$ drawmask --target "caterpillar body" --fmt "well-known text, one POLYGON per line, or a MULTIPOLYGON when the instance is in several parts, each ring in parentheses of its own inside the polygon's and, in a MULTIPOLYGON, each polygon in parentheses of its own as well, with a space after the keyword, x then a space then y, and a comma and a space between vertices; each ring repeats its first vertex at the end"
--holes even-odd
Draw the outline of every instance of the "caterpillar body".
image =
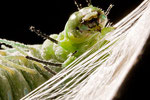
MULTIPOLYGON (((58 34, 53 34, 49 36, 45 36, 47 35, 41 33, 40 30, 37 30, 33 27, 29 28, 32 29, 30 30, 38 34, 46 39, 43 44, 37 45, 27 45, 17 42, 7 40, 3 39, 0 39, 0 43, 12 46, 12 48, 10 48, 4 45, 1 47, 3 48, 0 52, 0 83, 1 81, 0 88, 0 100, 18 100, 25 95, 50 78, 62 69, 68 65, 78 57, 86 51, 100 40, 109 32, 115 29, 113 28, 115 27, 110 27, 106 26, 106 25, 108 21, 107 16, 108 12, 112 6, 105 12, 100 9, 100 8, 90 5, 87 7, 85 7, 76 12, 73 13, 70 17, 65 26, 64 31, 58 34)), ((97 46, 97 49, 103 46, 102 44, 97 46)), ((108 42, 106 39, 103 43, 108 42)))

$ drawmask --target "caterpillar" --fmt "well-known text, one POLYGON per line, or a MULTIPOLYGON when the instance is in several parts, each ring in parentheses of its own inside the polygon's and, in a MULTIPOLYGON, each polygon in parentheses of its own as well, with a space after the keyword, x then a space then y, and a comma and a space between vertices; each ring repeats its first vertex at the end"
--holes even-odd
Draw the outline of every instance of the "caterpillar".
MULTIPOLYGON (((0 100, 18 100, 43 83, 68 65, 78 57, 88 50, 91 47, 104 37, 107 33, 115 29, 115 28, 108 25, 108 21, 107 16, 109 12, 112 7, 112 5, 108 8, 106 12, 105 12, 101 9, 97 7, 95 7, 90 3, 88 3, 88 7, 81 8, 78 6, 79 10, 73 13, 69 18, 65 26, 63 31, 58 34, 53 34, 49 36, 43 33, 39 30, 32 26, 30 28, 31 31, 46 39, 43 43, 44 44, 34 45, 26 45, 22 43, 12 41, 4 39, 0 39, 0 43, 4 45, 1 46, 0 55, 0 83, 1 81, 0 88, 0 100)), ((97 49, 102 47, 105 42, 109 42, 105 39, 101 44, 97 46, 97 49)), ((76 2, 75 3, 78 5, 76 2)))

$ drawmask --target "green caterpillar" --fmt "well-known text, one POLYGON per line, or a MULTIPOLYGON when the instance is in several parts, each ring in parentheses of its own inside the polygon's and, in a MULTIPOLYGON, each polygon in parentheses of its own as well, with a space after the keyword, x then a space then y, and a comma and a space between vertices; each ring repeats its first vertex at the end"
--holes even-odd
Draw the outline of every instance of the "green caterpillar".
MULTIPOLYGON (((3 39, 0 39, 0 43, 6 44, 1 47, 3 48, 0 52, 0 83, 1 81, 0 88, 0 100, 18 100, 25 95, 53 76, 54 75, 68 65, 78 57, 85 52, 91 47, 104 37, 107 33, 115 29, 113 28, 115 27, 110 27, 106 26, 106 25, 108 21, 107 16, 109 11, 112 6, 112 4, 105 13, 104 11, 103 11, 99 8, 90 5, 87 7, 85 7, 76 12, 73 13, 70 17, 65 26, 64 31, 58 34, 53 34, 49 36, 48 36, 37 30, 32 26, 30 30, 45 38, 47 38, 46 39, 43 44, 39 45, 27 45, 20 43, 3 39), (11 48, 10 48, 6 46, 5 45, 8 45, 13 47, 11 48)), ((103 43, 102 44, 97 47, 97 49, 101 47, 103 43)), ((105 43, 107 40, 102 41, 105 43)))

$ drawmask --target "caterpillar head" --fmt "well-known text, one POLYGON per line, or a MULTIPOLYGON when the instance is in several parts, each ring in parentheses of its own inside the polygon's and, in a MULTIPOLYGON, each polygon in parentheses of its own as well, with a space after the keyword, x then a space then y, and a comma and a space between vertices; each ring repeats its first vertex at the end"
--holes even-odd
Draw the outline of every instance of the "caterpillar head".
POLYGON ((104 28, 108 20, 107 17, 107 15, 99 8, 91 6, 83 8, 76 12, 71 15, 65 27, 65 33, 68 38, 74 43, 81 43, 86 41, 90 39, 94 36, 95 36, 101 32, 102 28, 104 28))

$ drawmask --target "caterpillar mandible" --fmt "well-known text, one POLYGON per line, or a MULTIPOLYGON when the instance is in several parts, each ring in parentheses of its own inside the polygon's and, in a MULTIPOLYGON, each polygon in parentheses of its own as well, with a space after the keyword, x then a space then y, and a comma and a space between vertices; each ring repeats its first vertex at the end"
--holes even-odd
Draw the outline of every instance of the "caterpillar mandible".
MULTIPOLYGON (((63 31, 58 34, 53 34, 49 36, 48 36, 44 34, 39 30, 32 26, 30 29, 31 31, 36 33, 42 37, 46 39, 43 44, 39 45, 27 45, 17 42, 7 40, 3 39, 0 39, 0 43, 5 45, 2 46, 2 50, 0 50, 0 83, 1 81, 0 88, 0 100, 18 100, 25 95, 47 80, 68 65, 78 57, 85 52, 91 47, 104 37, 107 33, 115 29, 113 28, 115 27, 109 27, 109 25, 107 25, 108 21, 107 16, 109 12, 112 7, 112 5, 110 5, 110 6, 106 12, 105 12, 101 9, 97 7, 95 7, 89 3, 88 7, 81 8, 77 11, 72 14, 66 24, 63 31), (6 46, 11 46, 12 48, 8 47, 6 46)), ((102 47, 102 45, 100 45, 96 48, 98 48, 102 47)))

